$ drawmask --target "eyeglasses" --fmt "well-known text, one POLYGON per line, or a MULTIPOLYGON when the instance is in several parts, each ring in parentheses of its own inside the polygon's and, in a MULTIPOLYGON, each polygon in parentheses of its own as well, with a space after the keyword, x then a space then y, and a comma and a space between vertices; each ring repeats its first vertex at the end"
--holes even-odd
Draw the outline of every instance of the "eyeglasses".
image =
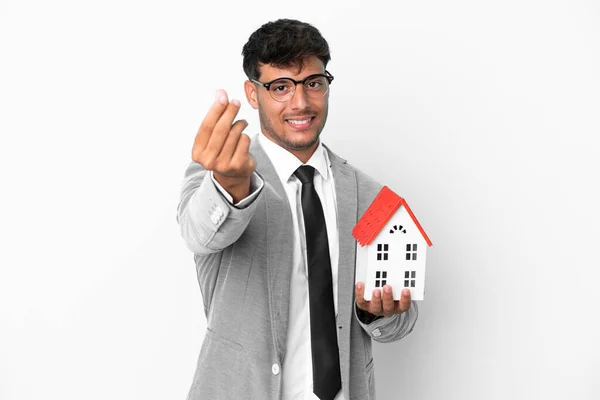
POLYGON ((297 81, 291 78, 279 78, 269 82, 264 83, 254 79, 249 79, 253 82, 266 88, 266 89, 274 100, 280 102, 284 102, 289 100, 294 96, 297 84, 302 84, 305 92, 307 96, 314 99, 323 97, 328 91, 330 85, 334 78, 327 70, 324 74, 313 74, 300 81, 297 81))

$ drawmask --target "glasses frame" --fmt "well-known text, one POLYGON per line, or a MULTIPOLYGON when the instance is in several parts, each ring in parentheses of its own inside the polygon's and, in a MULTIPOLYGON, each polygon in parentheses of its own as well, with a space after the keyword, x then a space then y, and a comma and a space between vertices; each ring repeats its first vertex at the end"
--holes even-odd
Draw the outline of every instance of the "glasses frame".
MULTIPOLYGON (((327 78, 328 84, 329 86, 333 80, 334 80, 334 76, 330 74, 326 69, 324 74, 313 74, 308 76, 302 80, 298 81, 288 77, 277 78, 271 81, 265 83, 251 78, 249 78, 252 82, 262 86, 268 91, 270 96, 276 101, 280 102, 284 102, 288 101, 292 98, 295 93, 295 88, 298 84, 302 84, 303 88, 305 83, 309 80, 319 76, 327 78), (294 91, 290 99, 282 100, 278 100, 274 98, 270 90, 271 85, 275 82, 281 80, 288 80, 294 83, 294 91)), ((330 90, 328 85, 327 91, 323 92, 323 97, 330 90)))

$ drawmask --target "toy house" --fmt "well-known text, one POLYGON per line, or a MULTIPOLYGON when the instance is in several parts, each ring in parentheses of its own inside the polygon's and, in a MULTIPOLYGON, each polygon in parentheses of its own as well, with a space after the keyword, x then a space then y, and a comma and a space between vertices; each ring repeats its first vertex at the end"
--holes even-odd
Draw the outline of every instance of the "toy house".
POLYGON ((427 235, 404 199, 385 186, 384 186, 354 228, 352 234, 358 242, 357 255, 356 281, 365 283, 365 299, 370 300, 374 289, 382 289, 385 284, 392 286, 394 299, 399 301, 403 288, 410 288, 412 300, 423 300, 424 292, 426 257, 426 251, 432 244, 427 235))

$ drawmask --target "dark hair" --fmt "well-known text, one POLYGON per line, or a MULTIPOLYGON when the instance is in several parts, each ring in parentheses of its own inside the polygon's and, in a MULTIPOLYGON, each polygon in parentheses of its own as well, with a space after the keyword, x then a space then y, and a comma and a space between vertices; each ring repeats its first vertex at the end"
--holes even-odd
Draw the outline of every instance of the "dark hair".
POLYGON ((243 68, 249 79, 258 79, 260 74, 259 63, 270 65, 281 68, 296 66, 300 72, 303 67, 303 58, 316 55, 326 67, 331 58, 328 43, 322 36, 318 29, 307 23, 290 19, 278 19, 264 24, 250 36, 242 51, 243 59, 243 68))

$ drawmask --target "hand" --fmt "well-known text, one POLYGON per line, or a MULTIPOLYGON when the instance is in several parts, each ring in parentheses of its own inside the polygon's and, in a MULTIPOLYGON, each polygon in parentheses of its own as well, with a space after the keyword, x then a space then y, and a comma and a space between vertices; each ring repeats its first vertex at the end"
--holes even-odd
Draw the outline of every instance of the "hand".
POLYGON ((383 286, 383 296, 380 289, 373 290, 371 302, 364 299, 364 284, 361 282, 357 282, 355 289, 355 294, 357 307, 373 315, 380 316, 390 317, 408 310, 411 305, 411 297, 409 289, 403 289, 400 300, 393 300, 392 287, 388 285, 383 286))
POLYGON ((244 119, 233 122, 240 108, 240 102, 236 100, 228 101, 227 95, 224 90, 218 90, 215 101, 201 124, 195 139, 192 151, 192 159, 207 169, 213 171, 215 178, 227 192, 231 194, 235 203, 249 195, 251 177, 256 167, 256 162, 254 158, 249 152, 250 138, 241 132, 249 125, 244 119))

